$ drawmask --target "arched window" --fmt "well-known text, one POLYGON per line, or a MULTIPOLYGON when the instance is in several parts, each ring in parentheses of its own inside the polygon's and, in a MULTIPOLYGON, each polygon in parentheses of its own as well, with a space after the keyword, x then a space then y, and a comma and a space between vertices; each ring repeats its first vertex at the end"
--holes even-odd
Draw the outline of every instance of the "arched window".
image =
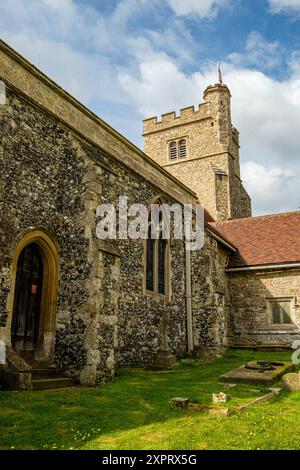
POLYGON ((178 146, 178 150, 179 158, 181 159, 186 158, 187 154, 187 150, 186 141, 185 139, 181 139, 179 142, 178 146))
POLYGON ((169 160, 176 160, 177 158, 177 143, 175 142, 171 142, 169 145, 169 160))
MULTIPOLYGON (((165 237, 165 233, 169 233, 164 225, 168 222, 164 219, 163 210, 159 210, 159 226, 155 228, 155 221, 153 219, 151 210, 149 213, 148 238, 146 244, 146 290, 163 295, 167 295, 168 291, 168 265, 167 267, 168 259, 168 241, 165 237)), ((155 203, 155 207, 161 204, 161 200, 155 203)))

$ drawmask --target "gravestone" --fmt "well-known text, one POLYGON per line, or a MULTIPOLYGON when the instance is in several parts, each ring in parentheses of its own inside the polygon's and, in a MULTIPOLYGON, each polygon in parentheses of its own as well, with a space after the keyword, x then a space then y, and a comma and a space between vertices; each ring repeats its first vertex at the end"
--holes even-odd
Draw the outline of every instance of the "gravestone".
POLYGON ((289 373, 285 375, 284 375, 282 379, 282 381, 284 388, 292 392, 299 391, 300 391, 300 374, 298 373, 289 373))
POLYGON ((226 403, 229 399, 229 395, 226 394, 222 392, 218 393, 213 393, 212 396, 212 400, 214 404, 226 403))
POLYGON ((161 320, 160 330, 159 345, 160 346, 154 363, 154 369, 167 369, 171 367, 176 364, 176 356, 172 354, 172 352, 169 346, 168 335, 167 336, 168 322, 165 314, 161 320))

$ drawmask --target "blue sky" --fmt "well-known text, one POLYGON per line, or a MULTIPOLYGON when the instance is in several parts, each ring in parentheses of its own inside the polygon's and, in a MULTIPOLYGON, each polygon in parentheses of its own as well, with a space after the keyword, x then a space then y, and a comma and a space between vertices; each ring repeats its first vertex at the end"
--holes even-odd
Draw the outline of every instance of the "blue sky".
POLYGON ((242 176, 253 202, 254 214, 300 209, 300 0, 55 0, 12 0, 0 3, 0 36, 12 46, 95 112, 142 148, 142 118, 200 103, 206 85, 216 82, 216 62, 221 61, 225 81, 231 89, 233 123, 240 131, 241 146, 242 176))

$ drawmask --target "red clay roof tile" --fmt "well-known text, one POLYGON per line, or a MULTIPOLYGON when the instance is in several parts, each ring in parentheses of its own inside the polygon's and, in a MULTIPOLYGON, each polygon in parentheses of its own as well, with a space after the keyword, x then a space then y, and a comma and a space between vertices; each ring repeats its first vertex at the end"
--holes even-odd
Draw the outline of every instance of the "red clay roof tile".
POLYGON ((300 262, 300 211, 296 212, 282 213, 271 215, 239 219, 230 220, 222 222, 216 222, 206 221, 207 226, 211 227, 239 250, 231 256, 229 267, 257 266, 261 265, 300 262))

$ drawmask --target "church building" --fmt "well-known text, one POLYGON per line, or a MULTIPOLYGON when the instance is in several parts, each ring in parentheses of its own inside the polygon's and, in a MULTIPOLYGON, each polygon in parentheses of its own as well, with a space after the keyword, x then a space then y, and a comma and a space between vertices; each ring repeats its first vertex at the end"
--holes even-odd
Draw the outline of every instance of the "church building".
POLYGON ((239 136, 231 121, 230 90, 221 80, 204 90, 204 100, 197 109, 190 107, 144 121, 144 151, 141 150, 52 81, 5 43, 0 40, 0 339, 6 346, 6 365, 0 366, 0 379, 11 388, 43 388, 48 372, 52 378, 63 371, 65 382, 76 381, 84 385, 94 385, 113 377, 117 367, 144 366, 170 367, 176 358, 189 354, 201 359, 212 360, 224 354, 229 347, 291 348, 300 335, 300 212, 251 217, 251 202, 240 177, 239 136), (96 236, 97 208, 102 204, 116 204, 121 196, 128 197, 128 204, 143 204, 149 208, 155 203, 203 205, 205 209, 204 247, 197 251, 186 251, 185 241, 176 239, 148 241, 127 239, 101 240, 96 236))

